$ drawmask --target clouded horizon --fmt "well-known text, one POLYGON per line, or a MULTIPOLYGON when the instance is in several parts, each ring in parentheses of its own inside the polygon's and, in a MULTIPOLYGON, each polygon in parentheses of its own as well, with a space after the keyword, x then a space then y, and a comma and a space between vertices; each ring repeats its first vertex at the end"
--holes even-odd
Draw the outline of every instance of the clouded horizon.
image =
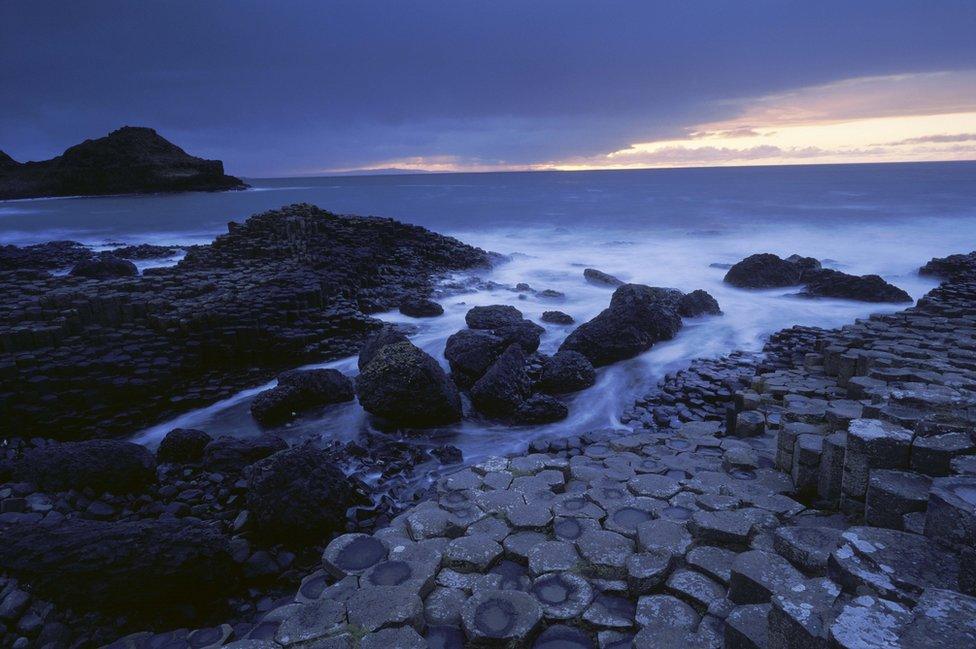
POLYGON ((251 177, 325 174, 340 171, 396 168, 435 171, 611 168, 976 159, 976 3, 883 1, 615 2, 450 0, 421 2, 45 2, 8 1, 0 5, 0 82, 5 91, 0 107, 0 149, 21 161, 50 158, 71 145, 127 124, 151 126, 192 154, 223 159, 228 172, 251 177))

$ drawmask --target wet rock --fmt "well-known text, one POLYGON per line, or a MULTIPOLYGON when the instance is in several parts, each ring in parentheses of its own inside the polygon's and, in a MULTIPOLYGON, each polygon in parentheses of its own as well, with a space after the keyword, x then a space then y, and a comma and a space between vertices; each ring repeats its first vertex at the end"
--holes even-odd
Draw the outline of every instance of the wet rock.
POLYGON ((609 307, 594 318, 573 331, 560 346, 560 351, 576 351, 588 358, 593 365, 598 367, 629 358, 649 349, 655 342, 672 339, 681 327, 681 319, 677 312, 677 304, 681 297, 681 293, 672 289, 654 288, 640 285, 628 284, 620 287, 614 291, 609 307))
POLYGON ((446 343, 444 355, 449 363, 454 381, 462 388, 468 388, 481 378, 498 358, 506 347, 503 339, 487 331, 466 329, 458 332, 449 337, 446 343))
POLYGON ((562 420, 568 416, 568 407, 556 398, 543 394, 534 394, 519 405, 512 417, 513 423, 522 424, 544 424, 562 420))
POLYGON ((132 277, 138 275, 138 271, 134 263, 128 260, 120 258, 108 253, 103 253, 96 257, 80 261, 69 271, 72 276, 94 279, 109 279, 123 277, 132 277))
POLYGON ((361 372, 370 362, 379 350, 388 345, 404 342, 408 342, 408 338, 394 325, 385 325, 376 332, 367 338, 360 350, 358 357, 358 367, 361 372))
POLYGON ((207 470, 217 472, 239 472, 245 467, 250 465, 277 452, 288 448, 288 444, 281 438, 275 435, 261 435, 263 436, 246 439, 228 436, 221 436, 207 444, 204 450, 202 464, 207 470))
POLYGON ((98 492, 105 491, 122 493, 138 491, 156 480, 155 459, 143 446, 134 443, 115 440, 89 440, 89 441, 52 444, 29 450, 13 465, 12 472, 15 480, 32 483, 46 491, 60 491, 90 488, 98 492))
POLYGON ((700 288, 682 296, 679 302, 678 309, 678 313, 683 317, 687 317, 692 318, 704 315, 721 315, 722 313, 718 303, 710 294, 700 288))
POLYGON ((438 426, 458 421, 461 416, 460 398, 457 389, 433 358, 409 342, 401 342, 381 347, 356 379, 356 389, 360 403, 366 411, 400 425, 421 427, 438 426))
POLYGON ((633 626, 635 615, 635 605, 627 598, 606 593, 600 593, 594 599, 590 606, 584 613, 582 617, 583 621, 592 627, 608 629, 628 629, 633 626))
POLYGON ((823 297, 882 303, 909 303, 913 301, 907 292, 887 282, 878 275, 855 276, 829 269, 821 269, 804 273, 803 280, 806 285, 804 289, 799 295, 803 297, 823 297))
POLYGON ((110 614, 120 614, 144 620, 169 615, 180 619, 177 610, 187 605, 207 604, 234 588, 237 572, 229 554, 228 538, 210 526, 183 521, 149 520, 118 522, 105 522, 65 519, 59 525, 25 524, 0 527, 0 568, 30 582, 36 595, 75 609, 110 614))
POLYGON ((560 325, 567 325, 572 324, 575 322, 574 318, 570 315, 560 311, 546 311, 542 313, 541 319, 543 322, 560 325))
POLYGON ((348 477, 334 465, 328 452, 308 446, 300 446, 281 451, 252 465, 249 472, 246 499, 254 533, 262 539, 292 544, 305 543, 323 538, 336 531, 345 529, 347 508, 367 502, 365 487, 348 477))
MULTIPOLYGON (((806 270, 814 267, 812 263, 801 258, 795 261, 782 259, 776 255, 768 253, 761 253, 752 255, 733 265, 724 277, 725 282, 740 288, 776 288, 794 286, 800 284, 806 270)), ((819 268, 819 262, 813 260, 816 264, 815 268, 819 268)))
POLYGON ((387 649, 391 648, 402 649, 428 649, 429 643, 423 638, 411 627, 398 627, 396 628, 385 629, 365 635, 359 643, 359 649, 387 649))
POLYGON ((469 310, 465 317, 465 321, 470 329, 481 330, 492 330, 508 326, 520 324, 524 320, 522 312, 512 306, 506 305, 493 305, 489 306, 476 306, 469 310))
POLYGON ((286 422, 300 413, 309 409, 353 400, 355 396, 352 381, 340 372, 333 369, 314 369, 308 370, 286 372, 278 377, 278 385, 257 395, 251 405, 252 416, 263 425, 274 425, 286 422))
POLYGON ((564 625, 555 625, 546 629, 536 640, 533 645, 533 649, 597 649, 593 642, 587 635, 576 628, 564 625))
POLYGON ((156 451, 156 460, 161 463, 197 463, 202 459, 205 447, 212 441, 211 436, 202 430, 176 428, 166 434, 156 451))
POLYGON ((323 563, 327 571, 339 580, 350 575, 359 575, 381 562, 386 560, 388 555, 387 546, 377 538, 363 534, 353 533, 340 536, 334 539, 326 548, 323 554, 323 563))
POLYGON ((583 274, 585 279, 591 283, 603 286, 616 287, 622 286, 625 282, 613 276, 599 270, 592 268, 585 268, 583 274))
POLYGON ((399 312, 409 317, 420 318, 436 317, 444 314, 444 308, 438 303, 428 299, 422 298, 409 298, 400 303, 399 308, 399 312))
POLYGON ((462 620, 465 633, 472 646, 521 646, 534 634, 542 619, 542 607, 532 596, 520 591, 484 590, 473 594, 465 603, 462 609, 462 620))
POLYGON ((564 620, 572 620, 578 618, 590 605, 594 597, 593 588, 587 580, 569 572, 552 572, 536 578, 532 583, 530 590, 531 594, 542 604, 545 619, 564 620))
POLYGON ((587 358, 581 354, 571 351, 561 351, 550 357, 544 362, 541 376, 537 386, 539 390, 552 394, 561 394, 574 392, 585 389, 593 385, 596 379, 595 370, 587 358))

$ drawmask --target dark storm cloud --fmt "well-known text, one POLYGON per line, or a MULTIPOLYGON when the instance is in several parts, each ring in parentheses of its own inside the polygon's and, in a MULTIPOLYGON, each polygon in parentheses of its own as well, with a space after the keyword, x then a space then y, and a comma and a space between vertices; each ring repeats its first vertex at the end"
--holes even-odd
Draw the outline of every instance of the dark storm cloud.
POLYGON ((192 152, 225 159, 230 170, 251 175, 365 166, 410 156, 449 156, 488 163, 527 164, 614 150, 635 141, 672 136, 692 124, 729 117, 734 105, 722 101, 859 76, 976 68, 976 2, 835 1, 677 2, 472 1, 386 2, 47 2, 8 0, 0 5, 0 148, 21 160, 47 157, 84 138, 97 136, 123 124, 151 125, 192 152))

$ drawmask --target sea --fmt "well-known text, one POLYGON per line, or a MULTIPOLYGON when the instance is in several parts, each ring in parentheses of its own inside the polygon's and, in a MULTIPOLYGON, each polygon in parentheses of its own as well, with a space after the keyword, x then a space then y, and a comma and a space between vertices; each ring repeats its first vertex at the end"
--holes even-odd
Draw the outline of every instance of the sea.
MULTIPOLYGON (((593 267, 630 282, 689 290, 704 288, 718 300, 724 315, 690 320, 674 340, 658 344, 637 358, 600 369, 596 386, 568 398, 569 419, 544 426, 508 427, 476 419, 425 434, 426 443, 458 445, 468 461, 524 449, 527 442, 623 426, 619 416, 668 373, 685 367, 694 357, 716 357, 736 350, 759 351, 769 333, 795 325, 837 327, 874 313, 897 311, 905 306, 793 297, 797 289, 739 290, 722 283, 725 267, 757 251, 817 257, 827 267, 857 274, 876 273, 919 298, 937 283, 916 273, 929 258, 976 249, 976 162, 953 162, 610 171, 482 173, 247 179, 252 189, 237 192, 43 199, 0 202, 0 243, 21 245, 66 238, 103 248, 119 243, 202 244, 227 231, 227 222, 292 203, 311 203, 336 213, 384 216, 415 224, 507 256, 507 261, 479 274, 493 288, 443 297, 444 316, 416 321, 394 312, 379 314, 380 319, 414 325, 413 341, 442 362, 446 338, 464 326, 464 313, 474 305, 511 304, 536 322, 544 311, 558 308, 582 323, 607 307, 612 289, 585 282, 582 269, 593 267), (556 301, 512 290, 519 282, 565 294, 556 301)), ((250 399, 274 381, 131 434, 132 438, 153 447, 173 427, 198 427, 212 434, 263 435, 249 414, 250 399)), ((376 430, 357 403, 327 407, 276 431, 290 440, 349 440, 376 430)), ((547 325, 540 351, 553 353, 573 326, 547 325)), ((352 376, 357 372, 354 357, 308 367, 334 367, 352 376)), ((140 267, 177 263, 179 257, 140 263, 140 267)))

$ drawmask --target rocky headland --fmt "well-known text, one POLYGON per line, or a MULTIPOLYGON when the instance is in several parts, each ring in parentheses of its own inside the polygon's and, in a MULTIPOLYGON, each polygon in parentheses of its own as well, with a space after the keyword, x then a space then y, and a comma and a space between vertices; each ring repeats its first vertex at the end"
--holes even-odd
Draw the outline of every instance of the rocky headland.
MULTIPOLYGON (((69 241, 0 250, 0 282, 12 298, 2 311, 4 443, 0 463, 0 638, 4 646, 232 647, 237 649, 508 646, 541 647, 959 647, 976 643, 976 556, 976 253, 932 260, 920 271, 945 280, 912 308, 831 330, 796 327, 773 334, 762 353, 701 359, 668 377, 621 415, 629 430, 589 431, 534 443, 522 453, 462 466, 460 452, 419 431, 474 417, 516 426, 560 420, 567 412, 561 395, 590 388, 599 367, 627 359, 679 334, 686 319, 722 314, 710 294, 622 283, 589 268, 583 279, 614 289, 607 310, 572 330, 552 357, 538 352, 541 327, 512 306, 473 307, 443 353, 447 367, 368 314, 395 308, 413 317, 438 317, 433 282, 445 273, 488 265, 489 254, 445 237, 386 219, 337 216, 304 204, 234 222, 212 245, 191 248, 177 266, 130 274, 123 261, 163 253, 136 246, 102 256, 69 241), (272 426, 315 408, 357 399, 382 430, 416 429, 410 439, 369 431, 355 441, 290 445, 276 434, 216 438, 201 430, 173 429, 154 452, 117 436, 278 374, 278 384, 251 402, 254 419, 272 426), (333 370, 286 371, 300 364, 359 353, 356 380, 333 370), (46 271, 68 267, 79 271, 56 277, 46 271)), ((759 255, 731 267, 729 283, 746 288, 801 287, 801 295, 901 302, 897 286, 822 269, 816 259, 759 255)), ((549 311, 541 321, 566 326, 572 317, 549 311)))
POLYGON ((201 159, 190 155, 149 128, 126 126, 101 138, 88 140, 69 148, 61 155, 46 161, 20 163, 0 150, 0 200, 63 196, 80 196, 183 191, 220 191, 247 188, 246 184, 238 178, 225 175, 222 161, 201 159))

